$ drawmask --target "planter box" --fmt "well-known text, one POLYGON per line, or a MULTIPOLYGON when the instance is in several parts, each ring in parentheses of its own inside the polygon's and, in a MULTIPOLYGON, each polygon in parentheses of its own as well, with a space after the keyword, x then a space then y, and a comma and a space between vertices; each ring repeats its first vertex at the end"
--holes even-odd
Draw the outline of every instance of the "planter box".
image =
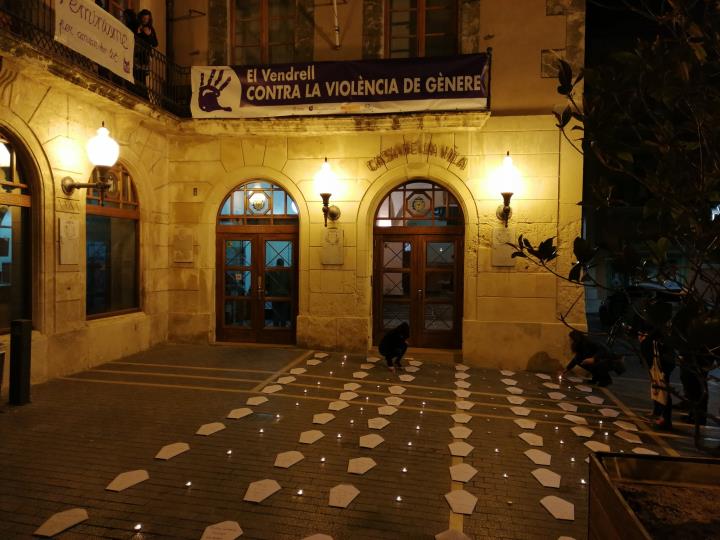
MULTIPOLYGON (((650 494, 663 491, 662 500, 669 503, 688 506, 697 512, 702 512, 702 505, 692 505, 692 498, 696 491, 700 501, 715 498, 708 490, 717 492, 720 485, 720 460, 704 458, 677 458, 619 453, 598 453, 590 455, 588 536, 589 540, 651 540, 655 537, 647 530, 652 528, 642 521, 631 507, 622 491, 632 490, 650 494)), ((701 538, 704 520, 699 523, 691 513, 687 513, 689 526, 682 529, 694 535, 687 538, 701 538)), ((711 526, 717 515, 716 510, 706 517, 711 526)), ((717 520, 713 530, 717 533, 717 520)), ((660 507, 654 504, 652 510, 660 507)), ((667 527, 668 532, 674 527, 667 527)))

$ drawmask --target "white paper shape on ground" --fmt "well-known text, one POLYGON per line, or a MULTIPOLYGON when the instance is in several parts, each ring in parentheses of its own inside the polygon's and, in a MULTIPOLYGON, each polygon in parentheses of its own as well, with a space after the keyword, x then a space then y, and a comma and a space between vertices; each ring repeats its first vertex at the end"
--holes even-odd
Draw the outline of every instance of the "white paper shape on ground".
POLYGON ((518 387, 514 387, 510 386, 512 387, 506 387, 506 390, 510 393, 515 395, 519 395, 524 393, 524 390, 518 387))
POLYGON ((518 396, 506 396, 507 401, 512 404, 515 405, 522 405, 526 400, 525 398, 518 396))
POLYGON ((536 421, 525 419, 515 419, 514 422, 518 426, 523 429, 535 429, 536 425, 537 425, 536 421))
POLYGON ((457 409, 464 410, 469 410, 473 408, 475 404, 474 402, 468 401, 457 401, 455 404, 457 409))
POLYGON ((347 383, 343 385, 344 390, 349 391, 355 391, 361 388, 361 385, 357 383, 353 382, 349 383, 347 383))
POLYGON ((585 396, 585 399, 589 402, 596 405, 600 405, 604 403, 604 398, 597 396, 585 396))
POLYGON ((392 415, 396 413, 398 409, 392 406, 386 405, 387 406, 382 406, 378 408, 378 414, 382 415, 383 416, 388 416, 392 415))
POLYGON ((159 452, 156 454, 155 459, 168 460, 173 458, 187 451, 189 451, 190 447, 187 443, 183 442, 177 442, 165 446, 161 448, 159 452))
POLYGON ((457 441, 459 442, 454 442, 448 445, 448 448, 451 454, 452 455, 458 457, 466 457, 474 450, 473 446, 463 441, 457 441))
POLYGON ((320 359, 324 359, 328 357, 329 356, 328 353, 322 352, 316 352, 314 355, 314 357, 320 359))
POLYGON ((249 408, 236 408, 229 412, 227 416, 228 419, 241 419, 252 414, 253 410, 249 408))
POLYGON ((115 477, 111 483, 107 485, 106 490, 111 491, 120 492, 149 479, 149 473, 145 470, 134 470, 121 473, 115 477))
POLYGON ((359 379, 363 379, 367 377, 368 375, 368 373, 363 371, 357 371, 353 373, 353 378, 359 379))
POLYGON ((462 380, 466 380, 471 376, 465 372, 460 371, 456 371, 454 375, 455 380, 456 379, 462 380))
POLYGON ((573 426, 571 429, 576 436, 580 437, 589 438, 593 436, 594 432, 593 430, 587 427, 579 426, 573 426))
POLYGON ((471 394, 472 393, 466 390, 458 389, 453 391, 456 396, 460 398, 465 398, 470 397, 471 394))
POLYGON ((453 529, 449 529, 435 535, 435 540, 473 540, 463 533, 457 530, 453 529))
POLYGON ((295 381, 296 381, 296 377, 289 375, 291 376, 285 376, 278 378, 276 382, 281 385, 283 385, 291 383, 295 381))
POLYGON ((375 364, 373 363, 362 363, 359 367, 363 370, 369 370, 374 368, 375 364))
POLYGON ((560 475, 548 469, 539 468, 532 471, 531 473, 536 479, 539 483, 545 487, 558 488, 560 487, 561 477, 560 475))
POLYGON ((511 377, 516 374, 515 373, 514 371, 506 370, 502 370, 500 371, 501 375, 508 377, 511 377))
POLYGON ((550 466, 551 462, 551 455, 546 452, 539 450, 535 449, 531 449, 524 452, 524 453, 533 463, 537 465, 550 466))
POLYGON ((269 401, 267 397, 263 396, 254 396, 256 397, 251 397, 246 400, 246 404, 251 406, 255 406, 263 404, 269 401))
POLYGON ((513 379, 505 378, 504 378, 500 381, 506 386, 515 386, 517 385, 517 381, 513 379))
POLYGON ((472 434, 472 430, 464 426, 455 426, 449 429, 454 439, 466 439, 472 434))
POLYGON ((308 371, 304 368, 294 368, 290 370, 290 373, 294 375, 300 375, 305 373, 308 371))
POLYGON ((550 399, 556 400, 560 400, 565 399, 566 395, 560 392, 550 392, 547 394, 550 399))
POLYGON ((349 405, 346 401, 333 401, 328 405, 328 409, 334 411, 340 411, 350 406, 349 405))
POLYGON ((261 392, 268 394, 272 394, 282 390, 282 386, 281 385, 273 384, 274 385, 269 385, 263 388, 261 392))
POLYGON ((529 408, 523 407, 511 407, 510 410, 515 414, 519 416, 528 416, 531 412, 529 408))
POLYGON ((381 430, 391 423, 387 419, 380 417, 375 417, 377 418, 368 419, 368 426, 370 429, 381 430))
POLYGON ((464 371, 462 372, 469 370, 469 367, 466 365, 459 363, 457 364, 455 364, 455 369, 458 371, 464 371))
POLYGON ((345 401, 350 401, 360 396, 355 392, 351 391, 344 391, 339 395, 339 399, 345 401))
POLYGON ((585 385, 576 385, 575 388, 581 392, 590 393, 593 391, 592 387, 585 385))
POLYGON ((411 359, 407 359, 409 360, 408 363, 413 366, 418 367, 422 366, 424 362, 420 361, 411 359))
POLYGON ((348 484, 341 484, 332 488, 329 493, 329 507, 345 508, 356 498, 360 491, 352 485, 348 484))
POLYGON ((642 441, 639 436, 634 433, 622 430, 615 432, 616 436, 632 444, 642 444, 642 441))
POLYGON ((320 360, 316 359, 312 359, 310 360, 309 360, 305 363, 309 366, 316 366, 321 364, 322 363, 320 360))
POLYGON ((474 467, 467 463, 460 463, 450 467, 451 480, 464 483, 469 481, 476 475, 478 471, 474 467))
POLYGON ((557 404, 558 407, 565 411, 570 412, 576 412, 579 408, 575 405, 570 403, 562 402, 557 404))
POLYGON ((580 425, 587 425, 587 422, 585 418, 575 415, 567 414, 563 416, 563 418, 570 422, 580 425))
POLYGON ((555 496, 547 496, 540 500, 540 502, 553 517, 559 520, 574 521, 574 505, 571 503, 565 500, 555 496))
POLYGON ((404 401, 404 399, 396 396, 392 396, 388 397, 383 398, 388 405, 397 406, 401 405, 404 401))
POLYGON ((547 374, 543 373, 537 373, 534 375, 539 378, 545 380, 551 380, 551 376, 547 374))
POLYGON ((633 453, 644 455, 659 455, 659 453, 653 450, 648 449, 643 447, 634 447, 632 450, 633 453))
POLYGON ((364 474, 376 466, 377 464, 372 458, 366 457, 359 458, 350 459, 348 463, 347 472, 351 474, 363 475, 364 474))
POLYGON ((371 449, 376 447, 383 442, 384 442, 384 438, 379 435, 375 434, 368 435, 364 435, 359 438, 359 443, 360 447, 365 448, 369 448, 371 449))
POLYGON ((477 497, 464 490, 455 490, 445 494, 445 498, 453 512, 459 514, 471 515, 475 508, 477 501, 477 497))
POLYGON ((419 370, 419 368, 415 366, 407 366, 403 369, 407 372, 410 373, 417 373, 419 370))
POLYGON ((399 395, 403 394, 406 390, 403 386, 393 385, 388 388, 388 389, 390 393, 395 395, 399 395))
POLYGON ((376 356, 368 356, 367 355, 366 360, 371 363, 375 363, 379 361, 380 359, 380 357, 376 356))
POLYGON ((305 456, 301 452, 295 451, 288 451, 281 453, 277 454, 274 464, 275 467, 284 468, 286 469, 290 467, 303 460, 305 456))
POLYGON ((195 434, 203 436, 209 436, 223 430, 227 427, 223 423, 219 422, 213 422, 211 423, 205 424, 199 427, 195 434))
POLYGON ((249 502, 260 503, 281 489, 281 487, 276 480, 269 479, 266 479, 258 481, 252 482, 248 487, 243 500, 249 502))
POLYGON ((457 379, 454 383, 458 388, 467 389, 471 387, 471 384, 466 381, 458 380, 457 379))
POLYGON ((579 383, 583 382, 584 379, 580 377, 572 376, 567 376, 565 377, 569 382, 579 383))
POLYGON ((610 417, 614 418, 620 415, 619 411, 615 409, 606 408, 602 408, 598 410, 604 417, 610 417))
POLYGON ((313 415, 312 423, 317 424, 323 425, 335 419, 334 415, 330 413, 321 413, 313 415))
POLYGON ((472 418, 473 417, 469 415, 464 413, 458 413, 451 415, 454 421, 461 424, 465 424, 469 422, 472 418))
POLYGON ((52 537, 90 518, 87 512, 84 508, 74 508, 56 513, 49 518, 34 532, 34 536, 52 537))
POLYGON ((638 431, 638 428, 636 424, 630 422, 619 420, 612 423, 622 430, 636 432, 638 431))
POLYGON ((234 521, 225 521, 218 523, 206 527, 200 540, 234 540, 241 536, 243 532, 238 522, 234 521))
POLYGON ((560 389, 560 385, 556 383, 548 382, 543 383, 543 385, 547 388, 555 390, 559 390, 560 389))
POLYGON ((584 444, 588 449, 594 452, 610 452, 610 446, 604 443, 597 441, 586 441, 584 444))
POLYGON ((410 382, 414 381, 415 377, 412 375, 407 374, 403 374, 399 376, 399 379, 404 382, 410 382))
POLYGON ((305 538, 301 540, 332 540, 334 539, 330 536, 325 534, 314 534, 311 536, 305 537, 305 538))
POLYGON ((319 440, 324 437, 324 433, 318 430, 308 430, 310 431, 305 431, 301 433, 299 438, 299 442, 303 444, 313 444, 319 440))
POLYGON ((532 433, 522 433, 517 436, 525 441, 528 445, 539 447, 543 446, 543 437, 532 433))

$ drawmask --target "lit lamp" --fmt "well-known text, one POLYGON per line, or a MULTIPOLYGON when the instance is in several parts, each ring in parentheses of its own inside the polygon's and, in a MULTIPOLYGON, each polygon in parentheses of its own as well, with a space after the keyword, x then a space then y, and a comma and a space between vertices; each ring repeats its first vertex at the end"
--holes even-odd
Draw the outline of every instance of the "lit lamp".
POLYGON ((513 164, 509 150, 503 161, 503 165, 498 172, 498 181, 503 200, 503 204, 498 206, 496 213, 498 219, 504 223, 506 228, 508 227, 508 222, 513 213, 510 204, 511 198, 517 188, 519 181, 519 173, 517 169, 513 164))
POLYGON ((111 187, 109 171, 117 162, 119 155, 119 145, 115 140, 110 137, 109 130, 105 127, 103 122, 96 135, 88 141, 86 148, 89 161, 98 171, 98 182, 78 183, 69 177, 64 177, 61 183, 63 191, 66 195, 71 195, 75 189, 88 188, 93 188, 101 191, 104 191, 111 187))
POLYGON ((330 206, 329 203, 332 191, 335 186, 336 181, 336 177, 326 158, 315 178, 316 188, 319 190, 323 205, 322 209, 324 217, 324 224, 326 228, 328 219, 334 222, 340 217, 341 213, 339 208, 334 205, 330 206))

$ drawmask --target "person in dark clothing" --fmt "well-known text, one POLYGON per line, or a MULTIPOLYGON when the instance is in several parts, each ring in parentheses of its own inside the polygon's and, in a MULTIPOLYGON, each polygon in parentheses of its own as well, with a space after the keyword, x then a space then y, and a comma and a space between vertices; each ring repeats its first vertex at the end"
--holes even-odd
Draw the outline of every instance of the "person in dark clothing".
POLYGON ((152 99, 153 95, 152 81, 147 81, 151 70, 152 50, 159 44, 153 24, 151 11, 144 9, 137 14, 135 21, 135 40, 134 71, 135 80, 137 84, 142 85, 141 91, 145 93, 147 88, 148 97, 152 99))
POLYGON ((152 13, 148 9, 143 9, 137 14, 135 36, 137 41, 141 41, 148 46, 154 48, 159 44, 156 32, 153 25, 152 13))
POLYGON ((707 421, 708 395, 707 372, 713 368, 713 362, 711 358, 695 357, 695 365, 690 365, 686 362, 681 363, 680 368, 680 379, 683 387, 684 397, 686 398, 688 415, 683 416, 682 420, 691 424, 706 425, 707 421))
POLYGON ((401 361, 407 349, 407 340, 409 336, 410 329, 408 323, 404 322, 400 325, 386 333, 379 343, 379 353, 384 356, 386 360, 388 368, 394 371, 395 368, 402 369, 401 361))
POLYGON ((670 376, 675 367, 674 358, 661 341, 659 332, 649 332, 640 330, 637 334, 640 345, 640 354, 650 372, 651 386, 651 396, 653 404, 652 418, 656 418, 654 427, 668 430, 672 428, 672 396, 670 390, 670 376))
POLYGON ((581 332, 576 330, 572 330, 569 335, 573 357, 566 367, 563 373, 566 373, 576 366, 580 366, 592 375, 591 384, 596 384, 600 386, 606 386, 612 383, 612 379, 610 375, 610 371, 614 371, 619 375, 625 371, 622 357, 614 354, 604 346, 591 340, 581 332))

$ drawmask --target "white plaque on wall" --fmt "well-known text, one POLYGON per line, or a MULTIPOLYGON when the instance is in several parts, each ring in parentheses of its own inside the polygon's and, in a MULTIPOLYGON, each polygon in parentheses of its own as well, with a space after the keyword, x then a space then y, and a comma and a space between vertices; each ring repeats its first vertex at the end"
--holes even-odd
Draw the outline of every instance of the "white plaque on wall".
POLYGON ((508 228, 504 227, 494 227, 492 234, 491 264, 494 266, 501 266, 510 267, 515 266, 515 261, 511 256, 515 250, 506 243, 515 241, 514 234, 514 228, 510 227, 508 228))
POLYGON ((73 215, 64 216, 58 217, 59 243, 59 257, 61 265, 74 265, 79 264, 79 227, 80 225, 78 217, 73 215))
POLYGON ((344 239, 344 231, 341 229, 333 227, 329 227, 325 229, 323 237, 323 243, 321 253, 321 263, 327 265, 343 265, 344 239))
POLYGON ((177 263, 192 263, 194 260, 194 236, 192 228, 177 228, 173 237, 172 252, 172 262, 177 263))

